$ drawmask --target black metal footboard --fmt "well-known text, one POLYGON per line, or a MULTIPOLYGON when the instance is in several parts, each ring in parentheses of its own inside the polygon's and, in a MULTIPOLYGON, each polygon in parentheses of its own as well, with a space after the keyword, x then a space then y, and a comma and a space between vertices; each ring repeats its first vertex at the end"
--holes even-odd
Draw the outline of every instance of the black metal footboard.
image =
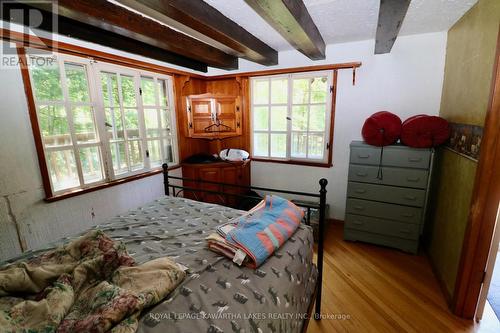
MULTIPOLYGON (((249 191, 253 190, 258 191, 270 192, 288 194, 307 197, 319 198, 319 225, 317 255, 316 265, 318 270, 318 276, 315 302, 315 311, 314 318, 317 320, 321 319, 321 304, 322 284, 323 262, 326 200, 326 187, 328 182, 325 178, 319 179, 319 184, 320 188, 318 193, 311 193, 268 188, 253 186, 248 186, 209 181, 174 176, 168 175, 168 164, 163 164, 164 188, 166 195, 178 196, 182 193, 191 192, 194 196, 195 200, 197 200, 196 192, 209 193, 213 195, 218 195, 223 206, 226 202, 225 197, 232 196, 240 198, 255 199, 261 199, 253 195, 249 195, 237 193, 226 192, 226 188, 237 188, 249 191), (190 187, 172 184, 169 180, 175 180, 185 182, 199 183, 217 185, 223 190, 219 191, 190 187)), ((297 206, 302 206, 299 202, 297 206)))

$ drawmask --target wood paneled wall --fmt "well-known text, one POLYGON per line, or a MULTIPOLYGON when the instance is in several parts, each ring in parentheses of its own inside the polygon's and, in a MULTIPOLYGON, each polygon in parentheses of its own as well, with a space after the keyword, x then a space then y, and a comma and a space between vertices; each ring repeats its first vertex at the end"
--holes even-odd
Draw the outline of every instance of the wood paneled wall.
POLYGON ((215 154, 226 148, 244 149, 249 152, 250 148, 249 83, 249 77, 238 77, 223 79, 213 79, 215 80, 194 78, 184 75, 176 75, 174 80, 176 101, 176 110, 179 146, 179 156, 181 161, 195 154, 202 153, 215 154), (241 102, 240 109, 242 113, 242 136, 222 139, 194 139, 188 137, 187 104, 186 96, 196 94, 203 94, 205 93, 239 96, 241 102))

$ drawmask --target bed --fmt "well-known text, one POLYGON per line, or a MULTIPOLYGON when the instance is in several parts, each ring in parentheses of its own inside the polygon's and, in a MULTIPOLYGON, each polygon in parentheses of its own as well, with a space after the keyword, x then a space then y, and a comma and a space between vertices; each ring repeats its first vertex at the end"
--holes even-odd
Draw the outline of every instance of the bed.
MULTIPOLYGON (((316 319, 320 313, 321 278, 323 249, 322 239, 326 190, 326 180, 321 180, 321 192, 316 194, 257 188, 252 189, 312 196, 320 199, 320 224, 317 263, 313 264, 313 234, 310 226, 302 223, 292 237, 261 266, 255 270, 245 267, 238 267, 229 260, 207 249, 205 238, 219 225, 235 217, 243 215, 244 211, 215 204, 204 203, 180 197, 180 193, 191 190, 181 185, 173 185, 170 180, 192 180, 168 175, 168 168, 164 166, 164 179, 166 196, 139 208, 130 211, 93 228, 101 230, 113 240, 124 242, 128 252, 138 264, 166 256, 172 258, 186 270, 187 275, 180 285, 162 301, 142 314, 137 332, 298 332, 305 331, 316 298, 316 319)), ((24 253, 23 258, 29 258, 46 249, 24 253)), ((68 241, 67 237, 47 247, 53 248, 68 241)))

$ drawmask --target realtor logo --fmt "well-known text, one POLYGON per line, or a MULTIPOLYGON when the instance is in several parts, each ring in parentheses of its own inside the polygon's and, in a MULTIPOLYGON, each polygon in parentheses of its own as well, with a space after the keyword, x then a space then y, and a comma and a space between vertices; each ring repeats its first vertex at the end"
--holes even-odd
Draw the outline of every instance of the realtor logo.
POLYGON ((56 47, 54 37, 58 30, 57 1, 43 0, 0 0, 0 32, 4 40, 1 45, 0 50, 0 69, 17 68, 19 61, 17 54, 17 47, 21 45, 29 49, 29 55, 36 55, 38 54, 47 56, 47 51, 56 47))

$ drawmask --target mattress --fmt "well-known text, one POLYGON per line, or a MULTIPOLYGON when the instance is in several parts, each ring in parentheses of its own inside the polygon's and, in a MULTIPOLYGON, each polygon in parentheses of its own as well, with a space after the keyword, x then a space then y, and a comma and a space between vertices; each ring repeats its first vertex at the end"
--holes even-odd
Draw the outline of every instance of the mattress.
MULTIPOLYGON (((302 224, 290 239, 256 270, 235 265, 232 261, 207 249, 205 237, 215 231, 215 227, 245 213, 238 210, 218 205, 199 202, 183 198, 163 197, 149 204, 116 217, 104 224, 93 227, 102 230, 113 239, 122 241, 138 264, 160 257, 169 256, 186 269, 188 276, 166 299, 143 314, 138 332, 300 332, 316 286, 317 271, 313 263, 313 237, 311 227, 302 224)), ((27 252, 23 257, 34 256, 38 251, 27 252)), ((50 245, 56 246, 68 240, 67 238, 50 245)))

